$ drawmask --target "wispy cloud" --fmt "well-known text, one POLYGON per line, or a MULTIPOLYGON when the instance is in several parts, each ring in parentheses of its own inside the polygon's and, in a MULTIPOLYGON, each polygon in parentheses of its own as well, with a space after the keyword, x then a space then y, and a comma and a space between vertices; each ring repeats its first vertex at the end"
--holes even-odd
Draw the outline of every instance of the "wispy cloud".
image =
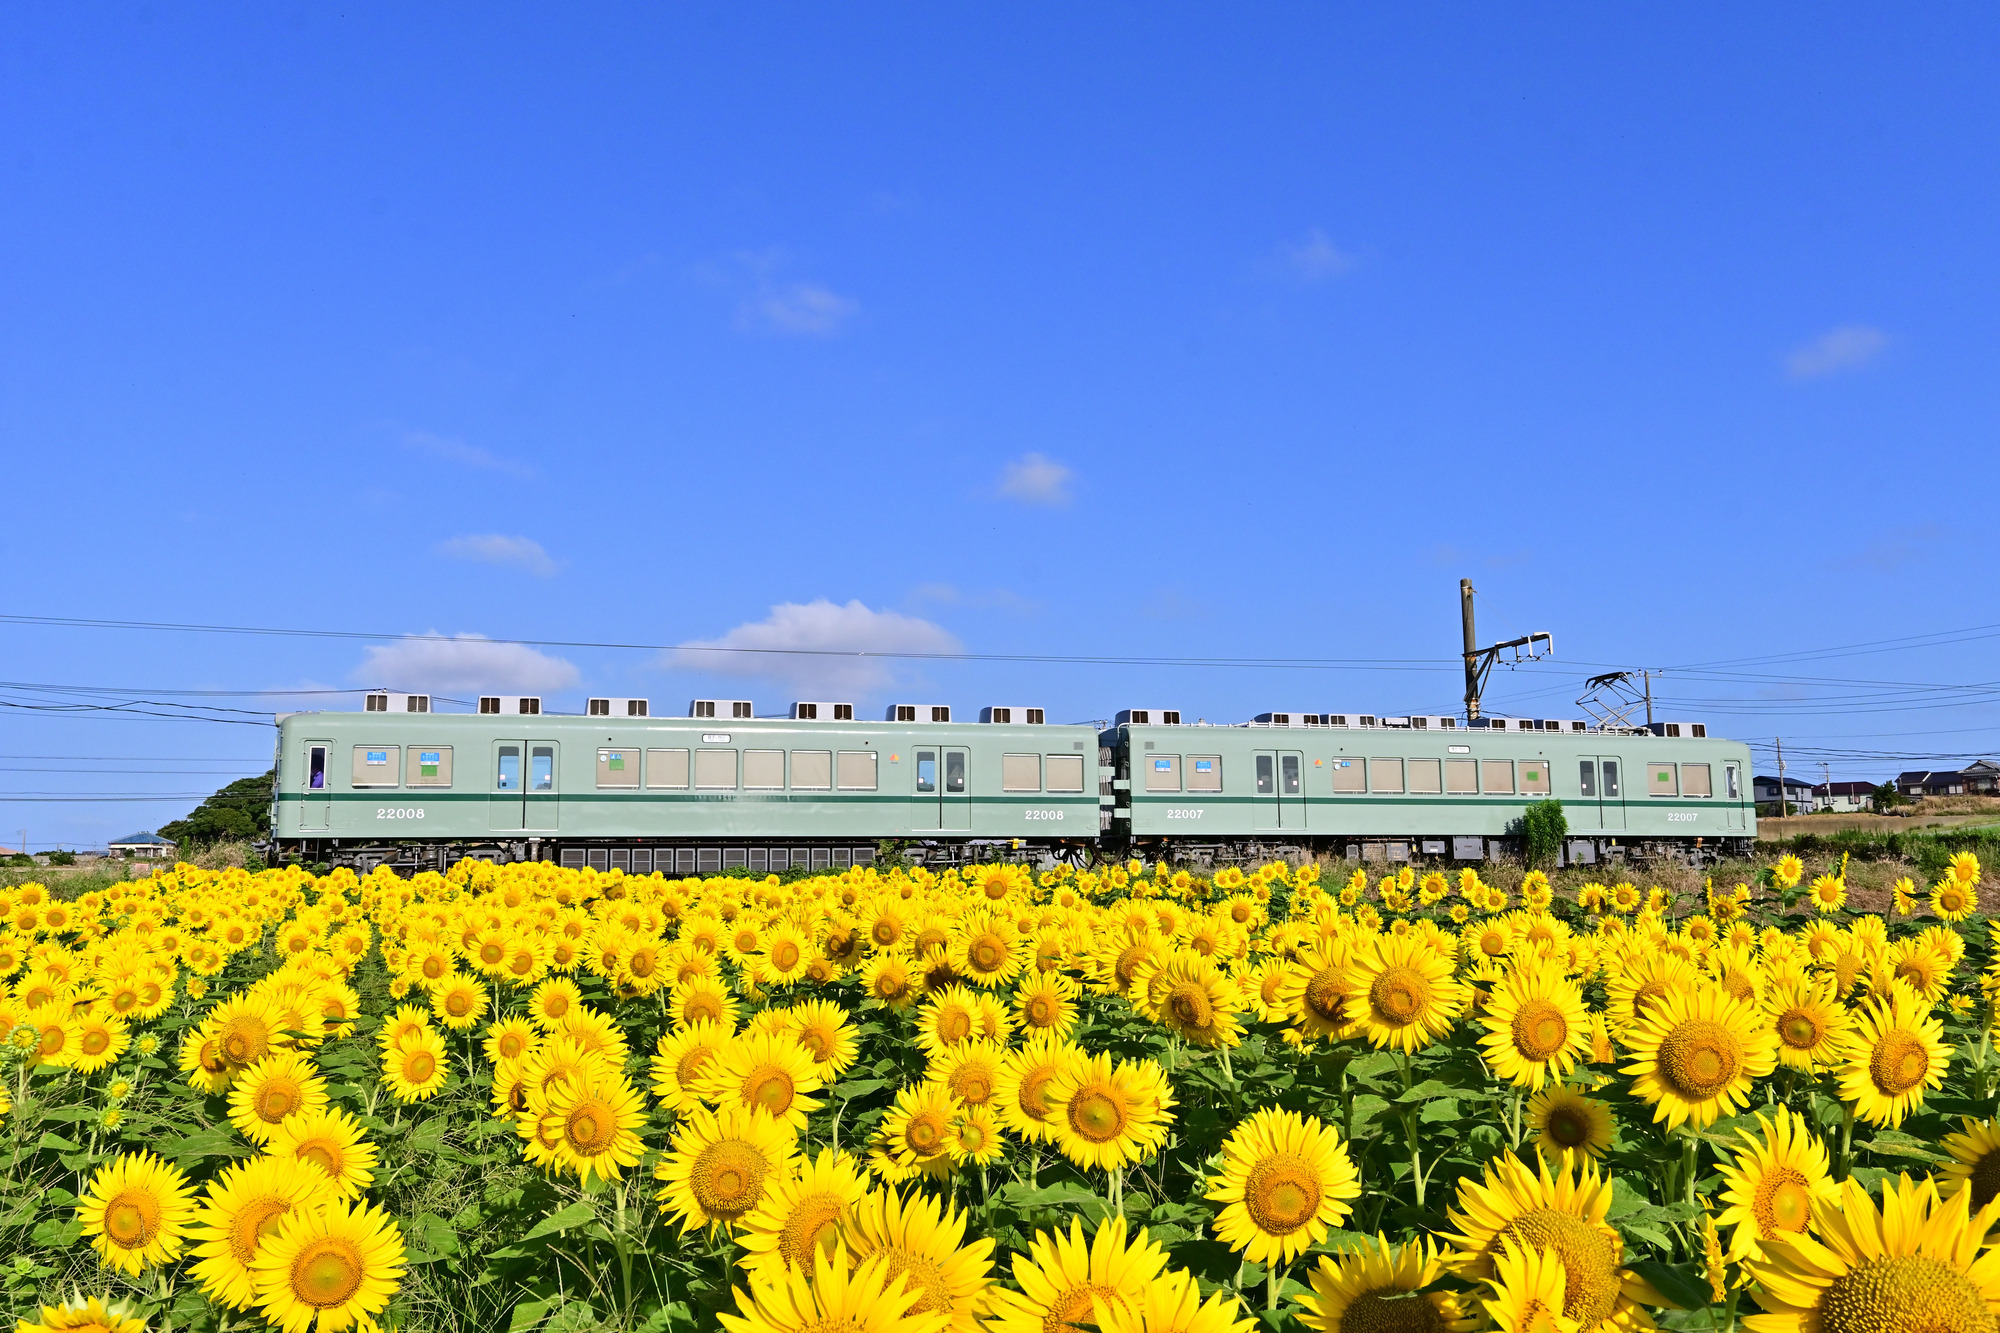
POLYGON ((1298 281, 1316 283, 1336 277, 1350 270, 1355 262, 1353 256, 1338 249, 1330 238, 1318 228, 1313 228, 1301 240, 1283 245, 1281 252, 1285 267, 1298 281))
POLYGON ((402 442, 406 447, 467 468, 495 471, 525 479, 532 478, 536 472, 526 464, 494 455, 489 451, 461 440, 419 430, 410 430, 403 433, 402 442))
POLYGON ((1871 361, 1889 345, 1889 338, 1880 330, 1868 325, 1852 324, 1834 328, 1789 354, 1785 364, 1792 379, 1808 379, 1857 368, 1871 361))
POLYGON ((926 582, 911 590, 908 600, 914 604, 929 604, 979 610, 999 610, 1018 615, 1029 615, 1041 610, 1038 603, 1008 589, 996 588, 981 592, 968 592, 948 583, 926 582))
POLYGON ((441 543, 438 548, 442 554, 459 559, 520 568, 538 577, 548 578, 558 572, 560 567, 539 543, 529 538, 495 534, 458 535, 441 543))
POLYGON ((1029 504, 1056 507, 1069 505, 1074 497, 1069 487, 1075 475, 1070 468, 1038 453, 1032 452, 1005 466, 998 487, 1001 496, 1029 504))
POLYGON ((827 337, 838 333, 859 310, 859 303, 820 281, 787 277, 783 273, 791 258, 781 247, 760 251, 740 251, 731 256, 733 266, 701 265, 696 272, 703 280, 720 285, 751 288, 740 298, 735 324, 739 330, 792 336, 827 337))
POLYGON ((389 644, 368 646, 363 664, 352 674, 358 683, 413 692, 494 692, 544 694, 572 686, 581 676, 575 664, 524 645, 493 641, 476 633, 442 637, 433 632, 430 636, 404 638, 389 644))
POLYGON ((786 603, 773 606, 767 618, 738 626, 716 639, 699 641, 690 647, 760 650, 736 652, 674 650, 666 657, 668 666, 744 678, 762 678, 798 691, 805 697, 859 699, 880 692, 907 674, 896 661, 840 655, 871 652, 946 653, 960 651, 959 641, 942 627, 918 617, 872 609, 855 599, 843 604, 820 599, 804 604, 786 603))

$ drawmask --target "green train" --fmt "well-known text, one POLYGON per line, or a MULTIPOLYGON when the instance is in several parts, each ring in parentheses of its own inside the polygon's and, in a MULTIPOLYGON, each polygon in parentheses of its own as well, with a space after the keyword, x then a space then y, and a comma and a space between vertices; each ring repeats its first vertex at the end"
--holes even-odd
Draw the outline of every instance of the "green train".
POLYGON ((871 863, 886 845, 912 861, 942 866, 1005 857, 1082 861, 1138 854, 1197 865, 1322 855, 1359 861, 1481 860, 1517 851, 1519 823, 1529 804, 1556 797, 1566 813, 1565 863, 1666 855, 1695 859, 1746 852, 1756 833, 1746 745, 1708 737, 1699 723, 1616 730, 1565 722, 1269 712, 1246 724, 1184 723, 1176 710, 1126 709, 1109 723, 1049 724, 1040 708, 995 706, 958 721, 948 705, 891 705, 881 722, 856 718, 851 704, 796 703, 785 716, 756 716, 748 700, 693 700, 685 718, 653 717, 646 699, 591 699, 584 715, 550 715, 534 697, 485 696, 474 713, 432 713, 427 695, 372 694, 362 712, 304 712, 279 718, 271 849, 274 856, 366 868, 441 868, 464 856, 676 874, 835 868, 871 863))

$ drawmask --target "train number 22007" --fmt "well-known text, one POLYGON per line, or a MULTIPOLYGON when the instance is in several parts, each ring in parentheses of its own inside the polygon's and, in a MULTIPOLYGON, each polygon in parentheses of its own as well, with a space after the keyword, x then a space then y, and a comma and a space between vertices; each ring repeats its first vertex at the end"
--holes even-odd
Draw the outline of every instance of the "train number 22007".
POLYGON ((423 807, 378 807, 376 816, 377 820, 422 820, 427 815, 423 807))
POLYGON ((1183 819, 1200 819, 1205 811, 1199 808, 1168 808, 1165 812, 1166 818, 1170 820, 1183 819))

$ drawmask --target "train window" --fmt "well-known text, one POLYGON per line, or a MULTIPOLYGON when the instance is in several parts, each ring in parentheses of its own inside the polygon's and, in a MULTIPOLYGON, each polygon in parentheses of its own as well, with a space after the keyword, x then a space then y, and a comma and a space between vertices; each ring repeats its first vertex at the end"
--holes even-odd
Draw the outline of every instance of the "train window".
POLYGON ((1222 790, 1222 761, 1219 755, 1190 755, 1185 762, 1185 789, 1190 792, 1218 792, 1222 790))
POLYGON ((1342 757, 1331 760, 1332 772, 1332 790, 1337 793, 1361 793, 1366 791, 1366 765, 1363 759, 1342 757))
POLYGON ((1705 763, 1682 763, 1679 768, 1681 795, 1688 797, 1710 797, 1712 793, 1710 765, 1705 763))
POLYGON ((1081 793, 1084 789, 1084 756, 1075 754, 1056 754, 1047 756, 1045 789, 1051 793, 1081 793))
POLYGON ((916 753, 916 791, 921 794, 935 794, 937 789, 936 756, 935 751, 923 750, 916 753))
POLYGON ((1523 794, 1548 795, 1553 791, 1549 767, 1545 762, 1530 760, 1522 762, 1520 770, 1520 789, 1523 794))
POLYGON ((686 789, 689 784, 689 751, 685 749, 653 749, 646 752, 646 784, 649 788, 664 789, 686 789))
POLYGON ((327 749, 323 746, 309 746, 307 785, 307 790, 322 791, 327 789, 327 749))
POLYGON ((1741 796, 1738 765, 1733 764, 1725 764, 1725 795, 1728 800, 1739 800, 1741 796))
POLYGON ((355 787, 394 787, 399 785, 398 766, 399 746, 355 746, 353 753, 351 784, 355 787))
POLYGON ((1396 794, 1404 792, 1404 761, 1398 757, 1376 757, 1370 759, 1371 790, 1378 793, 1396 794))
POLYGON ((1620 788, 1619 761, 1615 759, 1604 759, 1602 763, 1603 797, 1607 799, 1620 799, 1620 788))
POLYGON ((781 750, 745 750, 743 756, 743 784, 746 789, 773 790, 782 789, 785 784, 785 753, 781 750))
POLYGON ((945 751, 945 791, 949 794, 964 794, 967 789, 967 757, 964 751, 955 749, 945 751))
POLYGON ((601 789, 637 788, 640 784, 640 759, 638 750, 627 748, 601 748, 597 750, 596 771, 596 786, 601 789))
POLYGON ((1444 761, 1445 789, 1448 794, 1475 794, 1478 790, 1477 761, 1467 758, 1454 758, 1444 761))
POLYGON ((838 752, 838 787, 843 790, 863 790, 872 791, 877 789, 877 753, 871 750, 838 752))
POLYGON ((1581 796, 1587 798, 1596 798, 1596 766, 1594 760, 1584 759, 1579 761, 1579 783, 1581 796))
POLYGON ((1180 792, 1181 786, 1180 755, 1149 755, 1143 762, 1145 771, 1145 790, 1152 792, 1180 792))
POLYGON ((826 790, 831 787, 832 753, 816 751, 793 752, 791 759, 792 769, 792 789, 797 790, 826 790))
POLYGON ((496 750, 495 790, 502 792, 518 792, 522 790, 522 758, 520 746, 515 745, 502 745, 496 750))
POLYGON ((1038 792, 1041 788, 1041 756, 1037 754, 1004 754, 1002 762, 1002 791, 1017 792, 1038 792))
POLYGON ((694 779, 696 788, 711 789, 735 789, 737 785, 737 752, 732 749, 702 749, 694 753, 694 779))
POLYGON ((1255 759, 1255 773, 1256 795, 1271 795, 1275 793, 1275 770, 1274 757, 1269 754, 1259 753, 1255 759))
POLYGON ((1281 756, 1280 763, 1281 785, 1281 794, 1289 796, 1301 795, 1302 789, 1302 769, 1301 756, 1288 753, 1281 756))
POLYGON ((529 758, 529 792, 553 792, 556 788, 555 747, 546 745, 531 746, 529 758))
POLYGON ((1442 790, 1441 761, 1434 759, 1419 759, 1408 760, 1408 789, 1411 794, 1439 794, 1442 790))
POLYGON ((1648 795, 1656 797, 1673 797, 1679 794, 1677 778, 1676 765, 1670 762, 1654 762, 1647 765, 1647 773, 1648 795))
POLYGON ((1481 760, 1481 783, 1483 791, 1488 794, 1513 794, 1515 790, 1513 760, 1481 760))
POLYGON ((406 786, 446 788, 452 786, 452 746, 410 746, 407 751, 406 786))

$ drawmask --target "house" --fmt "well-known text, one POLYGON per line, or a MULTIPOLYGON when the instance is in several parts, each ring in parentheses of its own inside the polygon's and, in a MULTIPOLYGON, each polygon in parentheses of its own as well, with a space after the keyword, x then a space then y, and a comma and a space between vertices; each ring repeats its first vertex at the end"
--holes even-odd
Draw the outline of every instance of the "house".
POLYGON ((1967 766, 1960 773, 1965 791, 1972 794, 1989 795, 2000 795, 2000 763, 1982 758, 1967 766))
MULTIPOLYGON (((1812 784, 1801 779, 1786 777, 1784 781, 1784 800, 1801 811, 1814 808, 1815 803, 1812 784)), ((1779 802, 1779 779, 1773 776, 1759 775, 1753 777, 1754 800, 1760 807, 1767 804, 1775 809, 1779 802)))
POLYGON ((136 859, 171 858, 175 853, 177 844, 154 833, 142 831, 109 843, 107 849, 110 855, 136 859))
POLYGON ((1907 797, 1942 796, 1959 795, 1965 792, 1964 777, 1960 771, 1942 771, 1922 770, 1903 772, 1896 777, 1895 786, 1898 793, 1907 797))
POLYGON ((1876 788, 1874 784, 1860 781, 1823 782, 1811 789, 1815 809, 1839 813, 1863 812, 1869 809, 1876 788))

